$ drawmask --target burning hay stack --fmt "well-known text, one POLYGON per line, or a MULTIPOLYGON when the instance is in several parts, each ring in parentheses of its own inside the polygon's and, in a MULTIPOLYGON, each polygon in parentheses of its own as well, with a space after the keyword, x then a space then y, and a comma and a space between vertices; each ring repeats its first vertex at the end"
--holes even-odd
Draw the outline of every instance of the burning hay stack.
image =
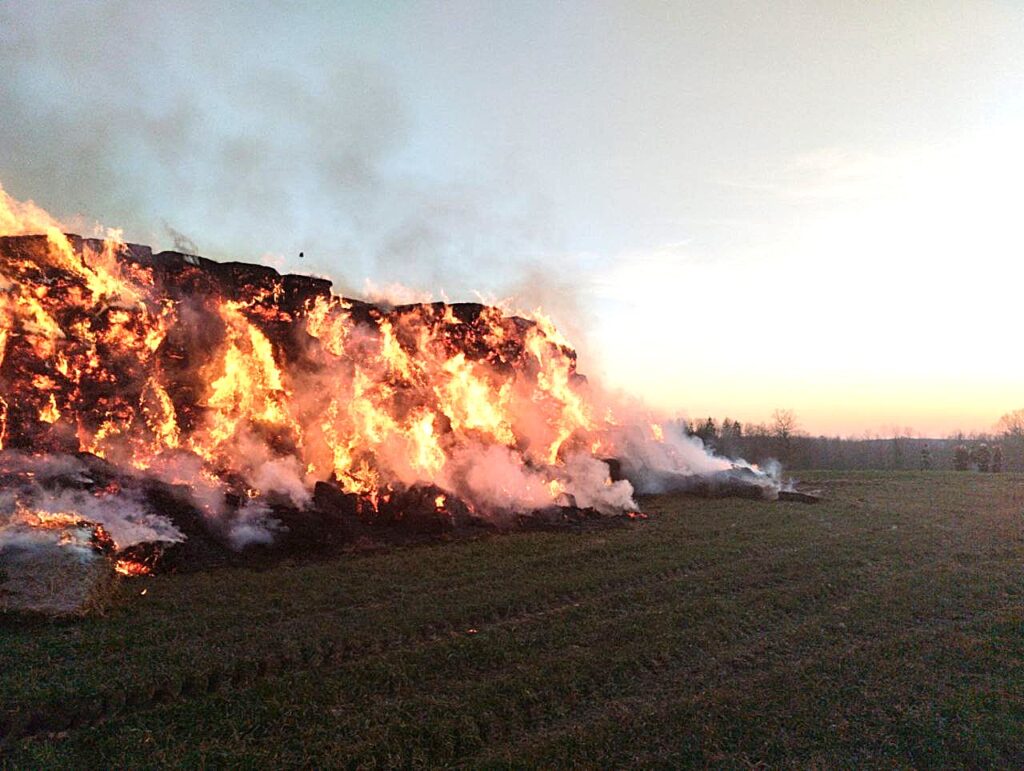
MULTIPOLYGON (((692 478, 694 468, 650 428, 627 428, 577 370, 575 353, 543 317, 523 318, 484 305, 435 303, 384 307, 332 295, 329 281, 238 263, 220 263, 176 252, 154 253, 146 246, 67 235, 50 226, 45 234, 0 237, 0 440, 5 474, 0 502, 0 559, 10 564, 27 521, 70 511, 109 534, 106 552, 138 572, 162 563, 180 567, 271 548, 318 549, 373 533, 435 534, 480 527, 547 526, 626 516, 636 512, 631 481, 611 477, 603 457, 628 457, 626 478, 647 485, 646 468, 662 468, 692 478)), ((752 470, 758 490, 775 483, 752 470)), ((713 471, 732 469, 731 462, 714 458, 713 471)))

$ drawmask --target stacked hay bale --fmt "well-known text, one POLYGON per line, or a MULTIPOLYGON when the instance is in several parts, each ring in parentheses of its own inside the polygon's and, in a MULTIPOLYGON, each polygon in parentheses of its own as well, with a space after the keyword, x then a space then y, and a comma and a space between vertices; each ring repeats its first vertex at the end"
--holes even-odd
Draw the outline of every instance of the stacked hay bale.
POLYGON ((116 585, 115 564, 109 553, 109 541, 99 526, 85 521, 71 521, 56 526, 32 527, 22 523, 10 525, 0 529, 0 612, 37 613, 56 616, 81 615, 104 608, 112 598, 116 585))

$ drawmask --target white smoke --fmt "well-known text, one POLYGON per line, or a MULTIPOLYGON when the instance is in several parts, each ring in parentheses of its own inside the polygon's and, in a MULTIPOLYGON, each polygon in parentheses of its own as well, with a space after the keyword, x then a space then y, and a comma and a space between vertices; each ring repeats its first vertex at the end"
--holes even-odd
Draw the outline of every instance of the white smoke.
POLYGON ((280 529, 280 523, 272 517, 272 512, 266 504, 257 500, 249 500, 228 519, 226 526, 226 536, 231 547, 238 551, 252 545, 268 545, 273 542, 275 533, 280 529))
POLYGON ((638 506, 633 498, 633 487, 630 482, 623 480, 612 482, 609 476, 609 468, 606 463, 586 453, 574 453, 568 457, 565 468, 567 480, 566 492, 573 496, 578 506, 585 508, 593 508, 605 515, 611 515, 638 510, 638 506))
POLYGON ((7 478, 14 477, 0 494, 0 544, 23 530, 26 511, 47 514, 70 514, 81 520, 101 525, 120 549, 144 542, 181 542, 185 537, 167 517, 150 511, 134 492, 119 489, 115 492, 100 491, 97 495, 80 486, 93 482, 88 467, 77 457, 66 455, 30 455, 6 449, 0 453, 0 470, 7 478))
POLYGON ((60 548, 64 553, 75 558, 83 564, 99 558, 99 553, 92 543, 93 529, 87 525, 69 526, 60 530, 35 527, 29 521, 14 517, 4 520, 0 517, 0 558, 7 552, 25 551, 60 548))
POLYGON ((33 455, 15 450, 5 450, 0 453, 0 474, 22 474, 39 482, 47 482, 62 479, 80 483, 88 483, 93 481, 88 473, 88 468, 82 460, 74 456, 66 454, 55 454, 33 455))
POLYGON ((386 309, 399 305, 422 303, 429 303, 435 299, 432 292, 413 288, 397 282, 379 284, 368 277, 364 283, 362 295, 366 301, 376 304, 386 309))
POLYGON ((544 477, 524 466, 521 459, 509 449, 499 444, 460 449, 453 457, 452 464, 456 470, 449 481, 454 491, 461 494, 468 500, 488 509, 518 513, 550 505, 552 498, 544 477))
POLYGON ((85 521, 101 525, 114 541, 117 548, 121 549, 141 543, 161 541, 166 542, 179 542, 184 540, 183 534, 164 516, 152 513, 133 494, 124 492, 100 497, 83 490, 68 489, 53 491, 37 488, 27 493, 6 491, 0 495, 0 521, 4 516, 13 517, 20 507, 51 514, 70 513, 85 521))
POLYGON ((701 480, 720 480, 731 479, 735 482, 764 488, 769 497, 780 488, 781 466, 763 469, 742 459, 731 459, 713 455, 699 437, 687 435, 679 424, 674 422, 646 423, 638 421, 618 427, 614 432, 616 457, 621 464, 623 475, 632 482, 639 494, 655 494, 684 490, 694 486, 701 480))
POLYGON ((286 456, 266 460, 254 468, 248 476, 254 487, 264 493, 277 493, 286 496, 296 508, 305 508, 311 500, 310 488, 304 480, 300 461, 294 456, 286 456))

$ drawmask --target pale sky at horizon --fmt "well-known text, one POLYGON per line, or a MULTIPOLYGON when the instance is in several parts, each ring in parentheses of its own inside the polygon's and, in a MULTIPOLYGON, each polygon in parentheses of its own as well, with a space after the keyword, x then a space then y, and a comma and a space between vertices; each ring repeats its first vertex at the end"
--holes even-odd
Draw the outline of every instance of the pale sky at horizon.
POLYGON ((271 262, 280 270, 329 274, 339 290, 398 284, 450 299, 515 296, 522 306, 544 305, 581 349, 581 370, 673 413, 766 421, 775 407, 792 408, 811 433, 856 434, 898 426, 931 435, 990 429, 1001 414, 1024 406, 1024 360, 1012 349, 1024 268, 1024 4, 1010 2, 545 3, 240 3, 217 6, 192 2, 0 3, 0 184, 17 199, 31 199, 65 221, 79 215, 124 229, 127 239, 169 249, 176 230, 208 257, 271 262))

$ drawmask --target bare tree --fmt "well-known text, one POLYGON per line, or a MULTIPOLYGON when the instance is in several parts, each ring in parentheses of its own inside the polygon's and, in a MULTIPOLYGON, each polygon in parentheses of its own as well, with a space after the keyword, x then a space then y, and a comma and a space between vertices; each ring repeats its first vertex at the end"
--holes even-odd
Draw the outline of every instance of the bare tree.
POLYGON ((1006 446, 1006 455, 1004 460, 1002 451, 1000 459, 1001 465, 1005 460, 1007 467, 1019 469, 1024 463, 1024 409, 1018 409, 1002 415, 996 425, 997 430, 1001 432, 1003 441, 1006 446))
POLYGON ((1009 438, 1016 440, 1024 440, 1024 409, 1017 409, 1001 416, 996 425, 997 429, 1009 438))
POLYGON ((792 456, 792 441, 798 430, 798 426, 795 414, 791 409, 776 409, 772 416, 771 433, 777 444, 777 451, 783 461, 788 463, 792 456))
POLYGON ((798 429, 798 424, 793 410, 789 409, 776 409, 772 414, 771 434, 780 439, 787 440, 791 439, 796 433, 798 429))

